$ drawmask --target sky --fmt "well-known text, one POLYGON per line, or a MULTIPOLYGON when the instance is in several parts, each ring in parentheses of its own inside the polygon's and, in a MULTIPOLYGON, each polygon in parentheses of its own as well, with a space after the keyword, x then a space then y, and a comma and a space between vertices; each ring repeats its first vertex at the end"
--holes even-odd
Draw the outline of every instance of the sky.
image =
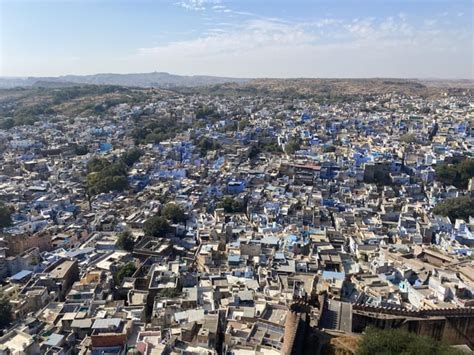
POLYGON ((0 0, 0 76, 55 76, 73 74, 166 72, 183 75, 209 75, 233 77, 289 77, 354 78, 369 77, 474 79, 474 0, 466 0, 225 0, 0 0))

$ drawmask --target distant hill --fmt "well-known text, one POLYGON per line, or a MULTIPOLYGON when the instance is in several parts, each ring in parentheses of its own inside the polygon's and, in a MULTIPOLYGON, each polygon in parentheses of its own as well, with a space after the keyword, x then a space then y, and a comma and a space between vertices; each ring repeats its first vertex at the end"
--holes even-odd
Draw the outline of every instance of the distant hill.
POLYGON ((26 87, 37 86, 52 86, 47 83, 56 83, 55 87, 62 86, 68 86, 80 84, 107 85, 112 85, 151 88, 151 87, 162 88, 185 87, 197 87, 229 83, 243 83, 249 80, 247 79, 229 78, 225 77, 203 76, 199 75, 193 76, 183 76, 160 72, 155 72, 151 73, 123 74, 99 74, 79 76, 80 75, 70 75, 55 77, 39 77, 17 78, 0 77, 0 88, 26 87))
POLYGON ((172 89, 179 88, 186 92, 188 87, 190 92, 202 91, 217 94, 252 94, 256 92, 263 93, 268 92, 279 94, 291 92, 300 95, 319 93, 324 93, 328 91, 349 94, 359 93, 401 92, 408 94, 416 94, 434 88, 459 88, 470 89, 474 88, 474 80, 407 79, 390 79, 386 78, 366 79, 319 79, 315 78, 263 79, 248 79, 197 75, 191 76, 184 76, 160 72, 151 73, 119 74, 108 73, 89 75, 70 75, 55 77, 0 77, 0 89, 6 89, 18 87, 35 87, 58 88, 79 85, 112 85, 130 87, 172 89))
POLYGON ((473 80, 455 81, 425 81, 414 79, 394 79, 384 78, 362 79, 321 79, 300 78, 296 79, 255 79, 242 83, 231 83, 217 84, 204 87, 185 87, 176 89, 184 93, 199 93, 215 95, 231 95, 235 96, 258 95, 268 95, 295 98, 312 98, 324 102, 346 101, 355 96, 367 96, 383 94, 401 94, 411 96, 437 96, 446 91, 453 92, 467 90, 474 91, 474 84, 473 80))

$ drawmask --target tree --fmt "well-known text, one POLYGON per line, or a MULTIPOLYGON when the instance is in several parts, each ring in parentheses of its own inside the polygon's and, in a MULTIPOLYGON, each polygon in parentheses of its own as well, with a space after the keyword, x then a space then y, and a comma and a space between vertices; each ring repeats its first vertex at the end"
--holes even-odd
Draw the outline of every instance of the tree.
POLYGON ((8 327, 10 324, 12 320, 12 309, 11 304, 6 296, 2 294, 1 296, 0 294, 0 329, 4 329, 8 327))
POLYGON ((214 140, 207 137, 203 137, 198 141, 197 146, 199 148, 201 156, 205 156, 206 155, 208 151, 212 151, 217 150, 221 148, 220 144, 214 140))
POLYGON ((118 241, 117 243, 120 248, 127 251, 132 252, 134 248, 135 241, 132 235, 129 231, 123 231, 125 232, 121 232, 118 236, 118 241))
POLYGON ((436 179, 446 185, 452 185, 458 188, 463 189, 467 188, 470 178, 474 177, 474 159, 464 157, 457 161, 452 164, 448 164, 444 163, 440 165, 436 168, 436 179))
POLYGON ((459 352, 442 343, 438 342, 431 338, 423 336, 419 336, 413 333, 409 333, 403 330, 397 329, 390 329, 382 330, 370 327, 366 329, 356 352, 357 355, 388 354, 387 355, 395 354, 416 355, 459 354, 459 352))
POLYGON ((87 145, 78 145, 78 144, 74 146, 74 150, 75 154, 80 156, 88 154, 89 152, 87 145))
POLYGON ((243 212, 245 208, 245 206, 239 201, 231 197, 227 196, 228 197, 224 197, 224 199, 218 203, 217 207, 222 208, 223 208, 226 213, 236 213, 243 212))
POLYGON ((336 147, 333 145, 328 145, 324 147, 324 152, 327 153, 334 152, 336 151, 336 147))
POLYGON ((117 284, 121 284, 124 278, 126 277, 130 277, 134 274, 136 270, 136 265, 132 262, 128 262, 130 263, 125 264, 119 268, 116 274, 116 280, 115 280, 117 284))
POLYGON ((140 158, 142 155, 142 151, 137 148, 132 148, 124 153, 121 157, 121 160, 129 167, 133 166, 135 162, 137 162, 140 158))
POLYGON ((2 129, 6 129, 6 130, 14 127, 15 123, 13 119, 11 118, 6 118, 1 121, 0 122, 0 128, 2 129))
POLYGON ((446 199, 441 202, 434 207, 433 213, 437 215, 448 216, 453 222, 457 219, 463 219, 467 221, 470 216, 474 216, 474 197, 464 196, 459 197, 446 199))
POLYGON ((184 210, 179 206, 173 203, 167 203, 163 209, 162 214, 163 216, 174 223, 182 223, 186 221, 186 216, 184 210))
POLYGON ((10 208, 6 205, 4 203, 0 202, 0 229, 11 226, 12 224, 11 213, 10 208))
POLYGON ((261 151, 258 146, 254 145, 252 145, 249 150, 248 155, 249 158, 251 159, 255 159, 259 155, 261 151))
POLYGON ((166 218, 158 215, 156 216, 151 217, 145 221, 144 226, 144 231, 145 235, 156 237, 162 237, 166 235, 166 234, 170 232, 170 226, 166 218))
POLYGON ((128 184, 127 173, 127 165, 121 161, 111 163, 107 159, 99 158, 92 158, 87 165, 88 174, 86 179, 88 192, 92 195, 100 193, 106 193, 110 191, 122 191, 127 188, 128 184))
POLYGON ((294 154, 297 151, 301 148, 301 139, 298 137, 294 137, 290 139, 290 141, 286 144, 285 148, 285 152, 290 155, 294 154))

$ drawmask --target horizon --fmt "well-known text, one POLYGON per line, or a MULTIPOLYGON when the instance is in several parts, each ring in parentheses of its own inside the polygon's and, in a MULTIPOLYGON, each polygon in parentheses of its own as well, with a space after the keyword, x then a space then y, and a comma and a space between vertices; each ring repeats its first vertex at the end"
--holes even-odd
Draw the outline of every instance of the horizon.
POLYGON ((433 0, 420 2, 363 0, 315 1, 296 0, 290 3, 279 0, 266 1, 204 0, 135 1, 125 0, 0 0, 1 38, 0 76, 20 78, 31 77, 53 77, 70 75, 123 74, 162 72, 188 76, 211 76, 235 78, 318 78, 357 79, 378 78, 456 80, 474 79, 473 2, 463 0, 433 0))
POLYGON ((54 76, 10 76, 0 75, 0 79, 47 79, 52 78, 57 79, 70 76, 75 77, 83 77, 103 75, 138 75, 161 74, 184 77, 209 77, 229 79, 248 80, 303 80, 307 79, 320 80, 385 80, 389 79, 396 80, 402 80, 413 81, 417 80, 436 81, 436 80, 443 81, 474 81, 474 78, 453 77, 449 78, 433 77, 385 77, 381 76, 365 77, 284 77, 237 77, 226 75, 220 76, 209 74, 186 74, 174 73, 159 71, 153 71, 149 72, 125 72, 121 73, 117 72, 100 72, 88 74, 66 74, 54 76))

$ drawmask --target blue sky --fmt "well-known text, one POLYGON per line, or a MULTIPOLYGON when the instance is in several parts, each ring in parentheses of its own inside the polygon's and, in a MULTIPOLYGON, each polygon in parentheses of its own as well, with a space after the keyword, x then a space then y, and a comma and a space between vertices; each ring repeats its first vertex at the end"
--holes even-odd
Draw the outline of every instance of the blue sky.
POLYGON ((326 1, 310 0, 154 0, 0 0, 0 76, 49 76, 111 72, 121 73, 163 71, 179 74, 200 74, 243 77, 392 77, 473 78, 474 55, 473 32, 473 1, 447 0, 330 0, 326 1))

